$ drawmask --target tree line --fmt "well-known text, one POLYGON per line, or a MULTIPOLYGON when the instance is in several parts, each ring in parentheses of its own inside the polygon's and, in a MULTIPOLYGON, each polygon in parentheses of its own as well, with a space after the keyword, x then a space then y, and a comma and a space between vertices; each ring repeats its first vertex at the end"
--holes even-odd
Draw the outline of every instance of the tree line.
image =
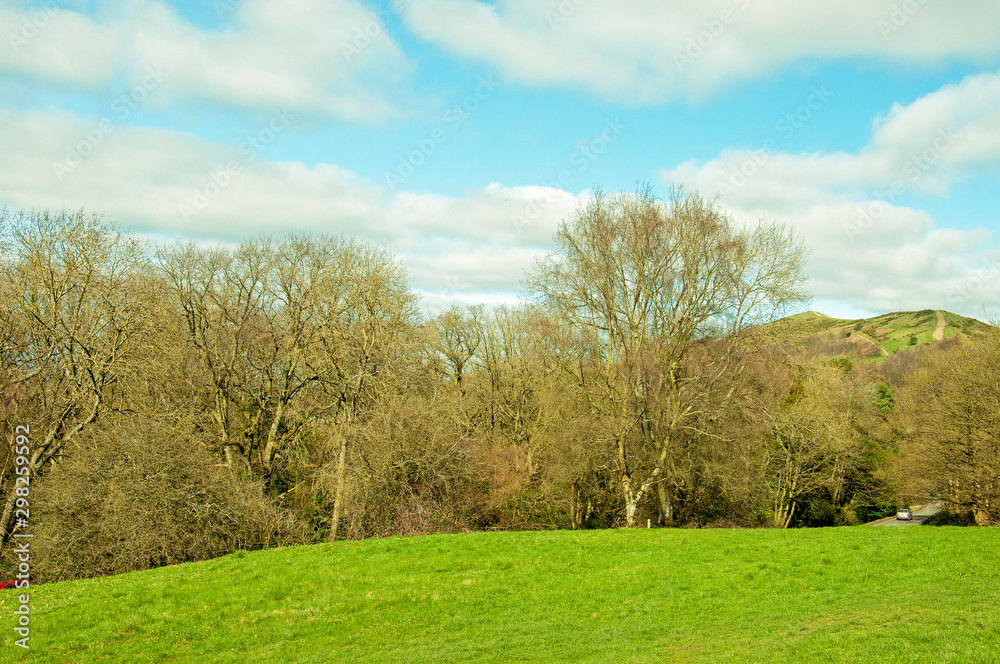
POLYGON ((978 345, 910 352, 909 364, 888 377, 882 366, 843 359, 826 363, 797 355, 764 334, 762 325, 807 303, 804 270, 807 250, 790 229, 764 220, 744 226, 698 195, 675 189, 664 202, 644 188, 632 194, 597 194, 557 229, 554 251, 524 276, 525 303, 495 308, 456 307, 432 317, 421 315, 404 267, 390 252, 354 238, 309 235, 261 236, 232 247, 201 247, 187 241, 152 247, 93 214, 3 211, 0 277, 0 413, 9 439, 1 460, 4 507, 0 524, 6 545, 17 528, 14 427, 29 423, 33 567, 47 579, 95 576, 215 556, 235 550, 347 538, 486 529, 632 527, 641 525, 775 527, 857 523, 888 513, 909 495, 938 497, 983 525, 998 517, 996 382, 992 377, 1000 343, 992 336, 978 345))

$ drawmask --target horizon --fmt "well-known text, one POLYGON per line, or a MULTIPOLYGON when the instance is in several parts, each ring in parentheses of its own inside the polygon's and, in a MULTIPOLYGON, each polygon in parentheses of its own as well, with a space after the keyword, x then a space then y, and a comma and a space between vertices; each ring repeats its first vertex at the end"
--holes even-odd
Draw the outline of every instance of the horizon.
POLYGON ((831 316, 820 311, 812 309, 787 315, 777 319, 774 322, 800 315, 811 313, 836 320, 843 320, 849 322, 855 322, 860 320, 898 314, 914 314, 923 311, 940 311, 944 313, 950 313, 972 319, 989 326, 994 326, 994 324, 975 316, 968 316, 944 309, 927 308, 923 310, 889 311, 862 318, 845 318, 837 316, 831 316))

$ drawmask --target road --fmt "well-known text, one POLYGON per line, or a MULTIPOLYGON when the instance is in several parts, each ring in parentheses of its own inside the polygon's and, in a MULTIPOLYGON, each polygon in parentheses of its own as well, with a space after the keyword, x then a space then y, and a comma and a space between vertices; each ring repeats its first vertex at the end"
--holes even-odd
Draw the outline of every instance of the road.
POLYGON ((917 510, 913 510, 913 519, 908 521, 906 520, 897 520, 894 516, 885 518, 868 524, 874 526, 904 526, 921 525, 929 517, 940 511, 945 506, 940 502, 933 502, 917 510))

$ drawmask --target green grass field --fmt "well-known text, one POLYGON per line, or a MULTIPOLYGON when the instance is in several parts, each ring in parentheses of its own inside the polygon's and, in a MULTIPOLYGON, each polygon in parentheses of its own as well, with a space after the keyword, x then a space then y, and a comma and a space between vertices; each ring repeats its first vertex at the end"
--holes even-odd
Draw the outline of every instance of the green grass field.
MULTIPOLYGON (((266 551, 97 580, 39 586, 32 589, 31 652, 13 647, 13 630, 5 624, 2 661, 69 662, 604 662, 1000 662, 1000 529, 908 527, 900 528, 855 527, 806 530, 625 530, 466 534, 372 540, 266 551)), ((2 591, 4 621, 10 622, 14 591, 2 591)))

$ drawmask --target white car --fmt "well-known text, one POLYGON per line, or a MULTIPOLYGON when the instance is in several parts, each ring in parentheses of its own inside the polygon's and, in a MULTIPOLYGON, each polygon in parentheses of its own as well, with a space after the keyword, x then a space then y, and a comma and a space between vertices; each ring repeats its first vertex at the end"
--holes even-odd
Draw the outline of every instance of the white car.
POLYGON ((910 508, 902 508, 897 511, 896 518, 898 520, 912 520, 912 514, 910 508))

